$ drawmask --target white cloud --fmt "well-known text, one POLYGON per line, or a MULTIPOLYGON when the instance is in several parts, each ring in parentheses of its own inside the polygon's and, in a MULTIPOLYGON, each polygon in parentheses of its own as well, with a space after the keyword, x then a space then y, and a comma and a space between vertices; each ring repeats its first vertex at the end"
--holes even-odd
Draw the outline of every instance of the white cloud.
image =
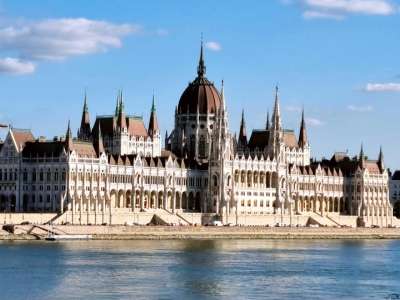
POLYGON ((161 28, 160 28, 155 31, 156 35, 161 36, 165 36, 169 35, 169 31, 165 29, 161 28))
POLYGON ((361 106, 352 105, 348 105, 347 108, 348 110, 356 112, 369 112, 373 111, 373 107, 371 105, 361 106))
POLYGON ((305 5, 309 6, 309 7, 323 11, 342 13, 362 14, 371 15, 389 15, 394 13, 396 9, 388 0, 304 0, 305 5))
POLYGON ((205 43, 206 48, 211 50, 214 51, 220 51, 222 50, 222 46, 217 42, 213 41, 210 41, 205 43))
POLYGON ((314 126, 318 126, 325 125, 323 124, 325 123, 320 120, 316 118, 306 118, 305 120, 307 125, 314 126))
POLYGON ((27 61, 22 61, 18 59, 14 58, 7 57, 7 58, 0 59, 0 73, 4 73, 18 75, 33 73, 35 70, 35 64, 31 62, 27 61))
POLYGON ((300 107, 296 106, 288 105, 289 106, 285 106, 285 110, 292 112, 301 112, 302 109, 300 107))
POLYGON ((36 22, 31 22, 21 25, 11 26, 0 28, 0 49, 10 51, 16 51, 23 57, 31 59, 63 59, 70 56, 87 54, 106 51, 110 48, 117 48, 122 46, 121 38, 129 34, 140 31, 139 27, 127 24, 117 25, 103 21, 98 21, 81 18, 75 19, 52 19, 36 22))
POLYGON ((296 4, 303 8, 303 18, 308 20, 315 19, 324 19, 341 20, 350 15, 378 15, 385 16, 394 14, 398 12, 399 8, 393 4, 392 0, 280 0, 285 5, 296 4))
POLYGON ((345 17, 343 15, 325 12, 310 10, 306 10, 303 14, 303 18, 306 19, 326 19, 341 20, 345 17))
POLYGON ((365 91, 370 92, 400 92, 400 83, 368 83, 365 88, 365 91))
POLYGON ((85 18, 67 18, 63 19, 50 19, 38 21, 26 21, 8 25, 2 24, 0 27, 0 51, 13 54, 20 59, 15 58, 12 60, 21 62, 21 58, 27 63, 33 64, 32 61, 49 60, 62 60, 74 56, 104 52, 111 48, 118 48, 122 46, 122 38, 128 35, 141 32, 140 26, 129 24, 114 24, 109 22, 103 21, 90 20, 85 18))

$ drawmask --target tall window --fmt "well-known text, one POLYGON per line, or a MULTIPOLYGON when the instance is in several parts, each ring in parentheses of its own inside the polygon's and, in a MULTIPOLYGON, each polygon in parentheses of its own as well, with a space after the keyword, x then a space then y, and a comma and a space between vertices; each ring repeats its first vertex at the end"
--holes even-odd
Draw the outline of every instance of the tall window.
POLYGON ((200 136, 199 143, 199 157, 206 157, 206 141, 204 136, 200 136))

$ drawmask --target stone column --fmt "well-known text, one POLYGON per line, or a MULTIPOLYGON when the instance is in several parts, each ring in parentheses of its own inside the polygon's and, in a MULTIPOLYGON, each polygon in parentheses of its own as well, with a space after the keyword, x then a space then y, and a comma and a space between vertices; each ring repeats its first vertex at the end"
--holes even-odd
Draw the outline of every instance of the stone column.
POLYGON ((173 200, 173 204, 172 213, 175 214, 176 204, 176 192, 174 188, 172 192, 173 194, 172 196, 173 200))

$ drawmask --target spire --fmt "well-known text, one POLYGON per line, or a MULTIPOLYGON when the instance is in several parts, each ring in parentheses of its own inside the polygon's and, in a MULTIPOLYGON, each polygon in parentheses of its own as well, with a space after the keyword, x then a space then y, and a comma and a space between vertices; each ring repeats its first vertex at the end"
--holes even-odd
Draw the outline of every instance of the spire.
POLYGON ((243 147, 247 146, 247 140, 246 127, 245 123, 244 110, 242 110, 242 116, 240 125, 240 129, 238 141, 239 146, 243 147))
POLYGON ((124 109, 123 94, 121 89, 120 91, 120 108, 119 106, 120 111, 124 113, 124 109))
POLYGON ((78 139, 85 141, 89 141, 91 138, 91 134, 90 117, 87 102, 87 95, 85 90, 84 101, 83 110, 82 115, 80 128, 78 132, 78 139))
POLYGON ((362 169, 364 166, 365 159, 363 147, 363 143, 362 142, 359 156, 359 162, 362 169))
POLYGON ((102 153, 105 153, 103 141, 102 134, 101 130, 100 121, 98 121, 97 135, 95 145, 95 149, 99 157, 102 153))
POLYGON ((222 80, 221 85, 220 99, 221 98, 220 108, 219 108, 221 112, 225 112, 226 107, 225 104, 224 86, 224 80, 222 80))
POLYGON ((119 107, 119 92, 118 92, 116 104, 115 115, 115 117, 118 117, 120 108, 119 107))
POLYGON ((87 93, 85 89, 84 100, 84 106, 83 110, 84 112, 88 112, 87 99, 87 93))
POLYGON ((152 100, 152 104, 150 116, 148 129, 148 133, 151 137, 152 136, 156 135, 159 130, 156 113, 154 92, 153 94, 152 100))
POLYGON ((206 69, 204 61, 203 46, 203 37, 201 34, 201 44, 200 55, 198 67, 197 69, 198 77, 204 77, 205 73, 206 73, 206 69))
POLYGON ((303 108, 302 113, 300 129, 299 138, 298 143, 301 148, 304 148, 307 144, 307 136, 305 120, 304 115, 304 110, 303 108))
POLYGON ((384 157, 382 149, 382 145, 380 148, 378 160, 378 165, 381 171, 381 173, 384 169, 385 168, 384 163, 384 157))
POLYGON ((270 128, 269 111, 268 109, 267 113, 266 128, 266 130, 269 130, 270 128))
POLYGON ((276 86, 275 91, 275 99, 273 117, 272 122, 272 126, 274 130, 280 130, 281 128, 280 112, 279 101, 279 90, 278 86, 276 86))
POLYGON ((122 89, 119 93, 119 106, 118 117, 117 124, 120 129, 124 129, 127 128, 125 115, 124 108, 123 98, 122 93, 122 89))
POLYGON ((68 126, 65 139, 66 146, 66 150, 69 151, 71 151, 73 147, 73 142, 72 133, 70 125, 70 119, 68 122, 68 126))
POLYGON ((165 136, 165 149, 168 150, 168 132, 166 129, 165 136))

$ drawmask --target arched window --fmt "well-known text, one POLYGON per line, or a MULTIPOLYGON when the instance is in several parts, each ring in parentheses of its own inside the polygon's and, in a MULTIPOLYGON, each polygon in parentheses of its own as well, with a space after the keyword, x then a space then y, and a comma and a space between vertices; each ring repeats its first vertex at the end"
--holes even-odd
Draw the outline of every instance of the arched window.
POLYGON ((213 175, 213 186, 216 187, 218 186, 218 179, 216 175, 213 175))
POLYGON ((199 143, 199 157, 206 157, 206 141, 204 136, 200 136, 199 143))

